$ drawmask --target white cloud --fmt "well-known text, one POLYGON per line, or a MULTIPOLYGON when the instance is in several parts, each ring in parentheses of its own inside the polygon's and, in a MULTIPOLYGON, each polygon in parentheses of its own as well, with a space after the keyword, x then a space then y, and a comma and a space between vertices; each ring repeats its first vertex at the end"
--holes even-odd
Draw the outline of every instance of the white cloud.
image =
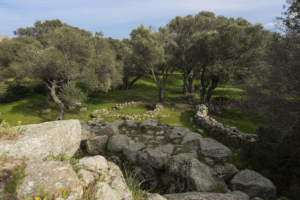
POLYGON ((266 27, 274 27, 275 23, 269 23, 264 26, 266 27))

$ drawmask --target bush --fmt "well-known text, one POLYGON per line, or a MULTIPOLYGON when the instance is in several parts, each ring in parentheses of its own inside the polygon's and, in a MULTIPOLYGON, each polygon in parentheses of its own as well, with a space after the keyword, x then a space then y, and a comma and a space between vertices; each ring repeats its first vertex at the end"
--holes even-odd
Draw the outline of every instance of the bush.
POLYGON ((244 146, 243 152, 246 157, 247 161, 253 168, 253 170, 259 173, 272 181, 274 185, 278 188, 278 195, 286 196, 290 199, 300 200, 300 192, 300 158, 299 160, 300 149, 298 145, 300 140, 299 129, 299 125, 293 130, 291 131, 288 137, 282 139, 281 143, 276 143, 281 136, 280 132, 270 128, 260 127, 258 131, 259 131, 259 138, 256 142, 248 143, 244 146))
POLYGON ((9 85, 7 88, 6 92, 0 96, 0 102, 3 103, 8 103, 12 102, 17 101, 27 96, 32 93, 31 89, 25 86, 20 85, 19 81, 18 83, 14 83, 9 85))
POLYGON ((36 85, 33 89, 33 91, 35 94, 39 94, 46 95, 46 87, 44 83, 40 83, 36 85))

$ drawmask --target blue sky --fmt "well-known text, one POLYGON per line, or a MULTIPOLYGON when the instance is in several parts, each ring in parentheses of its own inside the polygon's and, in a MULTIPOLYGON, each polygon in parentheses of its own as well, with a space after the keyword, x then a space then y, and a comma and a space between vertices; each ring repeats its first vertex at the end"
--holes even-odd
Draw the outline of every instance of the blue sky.
POLYGON ((0 0, 0 35, 2 36, 6 34, 11 37, 15 37, 13 31, 21 27, 32 27, 36 20, 46 21, 45 20, 59 19, 64 23, 90 31, 100 31, 104 32, 104 37, 110 37, 119 39, 128 38, 131 30, 143 24, 147 27, 150 25, 157 29, 161 26, 165 26, 170 20, 179 15, 184 16, 191 14, 196 14, 202 11, 207 11, 214 12, 216 16, 221 15, 228 17, 242 17, 254 24, 259 22, 267 29, 274 29, 273 24, 275 17, 281 16, 285 0, 84 0, 53 0, 49 1, 43 0, 0 0))

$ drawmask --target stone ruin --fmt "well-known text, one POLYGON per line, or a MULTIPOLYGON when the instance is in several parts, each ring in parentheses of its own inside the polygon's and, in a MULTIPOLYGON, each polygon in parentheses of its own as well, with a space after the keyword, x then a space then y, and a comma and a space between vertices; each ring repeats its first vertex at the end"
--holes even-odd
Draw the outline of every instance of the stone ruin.
POLYGON ((115 119, 134 120, 141 120, 146 119, 153 118, 163 110, 163 105, 159 104, 160 103, 156 104, 141 102, 142 101, 137 102, 131 101, 133 102, 126 102, 122 104, 117 104, 111 109, 116 110, 121 110, 126 108, 137 107, 145 107, 150 109, 152 110, 147 111, 143 114, 126 115, 124 114, 110 114, 110 113, 107 109, 95 110, 91 113, 92 118, 94 119, 88 122, 91 124, 101 121, 103 118, 110 119, 115 119))
POLYGON ((248 134, 242 133, 235 128, 237 127, 231 127, 228 125, 224 125, 226 124, 219 123, 214 119, 212 117, 208 116, 208 107, 204 104, 200 104, 196 106, 195 107, 195 111, 196 113, 194 118, 195 118, 196 123, 200 125, 200 127, 206 129, 211 136, 220 140, 224 142, 224 144, 232 146, 238 148, 240 148, 244 142, 253 142, 257 140, 257 135, 253 134, 248 134))
MULTIPOLYGON (((66 199, 79 200, 83 193, 83 187, 93 183, 101 175, 105 175, 105 178, 96 183, 97 187, 94 199, 101 200, 107 199, 114 200, 134 200, 122 172, 124 164, 128 162, 128 166, 135 174, 135 184, 145 181, 143 185, 153 191, 145 196, 145 200, 180 200, 184 199, 245 200, 259 197, 263 198, 276 199, 276 188, 270 180, 251 170, 246 169, 240 171, 233 165, 228 162, 232 154, 231 150, 222 144, 210 138, 203 138, 200 134, 192 132, 188 129, 160 123, 152 118, 140 123, 133 120, 122 121, 118 120, 112 123, 100 122, 90 125, 85 121, 73 120, 66 120, 27 125, 27 132, 23 134, 16 140, 6 140, 0 142, 0 150, 7 152, 7 158, 0 162, 1 178, 20 162, 26 162, 28 167, 24 170, 26 175, 17 191, 18 196, 34 194, 34 188, 39 185, 54 192, 59 191, 63 187, 71 187, 72 191, 66 199), (85 166, 77 173, 83 177, 78 178, 68 162, 52 161, 46 161, 45 158, 51 153, 55 156, 64 153, 69 156, 76 157, 80 146, 87 155, 77 160, 77 165, 85 166), (224 193, 217 193, 216 186, 224 188, 224 193), (28 162, 23 160, 24 155, 29 158, 28 162)), ((0 192, 2 192, 6 182, 0 184, 0 192)), ((56 200, 63 199, 59 196, 56 200)))

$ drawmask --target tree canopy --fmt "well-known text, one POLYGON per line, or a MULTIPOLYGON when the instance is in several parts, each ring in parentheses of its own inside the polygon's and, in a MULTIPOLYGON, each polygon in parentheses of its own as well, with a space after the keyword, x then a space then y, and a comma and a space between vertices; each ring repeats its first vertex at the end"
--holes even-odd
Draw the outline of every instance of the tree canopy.
POLYGON ((86 100, 88 92, 96 90, 106 92, 110 89, 117 86, 121 83, 122 77, 120 74, 122 71, 121 66, 116 64, 114 54, 106 40, 102 38, 100 33, 96 32, 95 37, 89 32, 77 29, 68 25, 67 25, 50 30, 42 36, 48 41, 46 47, 42 46, 38 48, 32 45, 26 46, 20 50, 19 57, 20 60, 14 63, 13 67, 19 75, 41 79, 50 91, 53 99, 60 108, 60 113, 56 120, 62 120, 65 112, 64 103, 72 104, 78 101, 86 100), (83 85, 83 91, 77 87, 72 80, 79 80, 83 85), (56 92, 57 88, 61 88, 60 93, 60 98, 57 97, 56 92))

